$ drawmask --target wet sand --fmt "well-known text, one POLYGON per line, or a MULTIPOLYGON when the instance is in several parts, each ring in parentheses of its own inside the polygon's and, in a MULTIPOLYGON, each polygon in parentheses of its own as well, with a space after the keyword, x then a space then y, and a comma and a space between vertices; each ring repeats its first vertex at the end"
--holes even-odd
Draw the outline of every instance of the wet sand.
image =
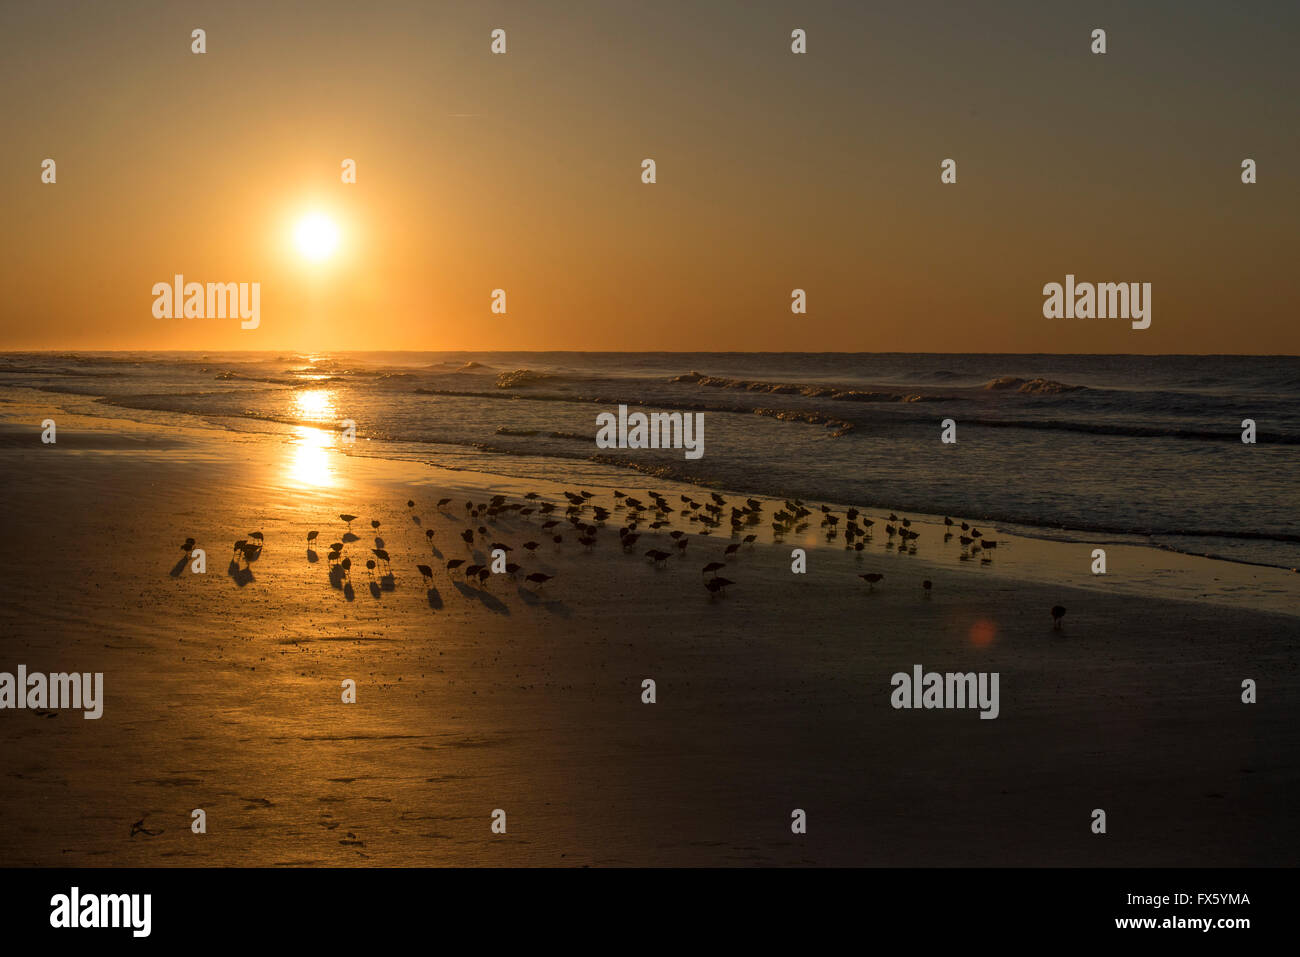
MULTIPOLYGON (((464 500, 522 493, 519 481, 371 459, 273 437, 68 421, 56 447, 11 437, 0 448, 6 509, 0 670, 104 672, 105 716, 88 722, 77 712, 0 711, 0 858, 8 865, 1292 865, 1300 858, 1293 807, 1300 770, 1298 702, 1296 587, 1277 570, 1230 570, 1246 597, 1236 605, 1053 582, 1027 543, 1010 543, 990 567, 958 562, 930 531, 912 556, 885 549, 881 530, 860 558, 812 528, 794 541, 745 546, 723 574, 737 582, 724 597, 709 597, 700 569, 734 539, 673 520, 693 537, 685 555, 656 570, 642 554, 670 540, 647 532, 630 555, 617 546, 618 511, 588 554, 572 539, 556 549, 533 518, 508 517, 488 537, 513 544, 512 561, 556 577, 542 589, 496 576, 481 590, 444 571, 445 558, 466 557, 464 500), (935 671, 1000 673, 1000 717, 981 721, 976 710, 893 710, 890 676, 918 664, 935 671), (377 531, 391 555, 396 587, 372 596, 364 567, 352 568, 353 595, 331 585, 325 551, 345 530, 338 513, 356 513, 357 557, 377 531), (231 576, 231 544, 256 529, 265 533, 264 553, 231 576), (191 574, 178 546, 189 535, 207 552, 207 574, 191 574), (808 547, 808 574, 790 573, 793 546, 808 547), (1259 703, 1241 704, 1241 679, 1258 681, 1259 703), (1048 609, 1057 602, 1069 608, 1062 631, 1053 631, 1048 609), (207 811, 207 834, 190 833, 191 809, 207 811), (1092 809, 1106 809, 1107 834, 1090 833, 1092 809), (807 811, 808 834, 790 833, 794 808, 807 811), (641 703, 642 679, 656 680, 658 703, 641 703), (357 704, 342 704, 340 682, 357 681, 357 704), (491 813, 506 810, 507 834, 491 833, 491 813), (886 576, 872 591, 856 575, 872 570, 886 576), (416 562, 434 566, 433 590, 421 581, 416 562), (314 562, 305 544, 308 529, 321 530, 314 562), (527 539, 545 543, 534 557, 519 557, 527 539), (1252 610, 1249 589, 1270 596, 1252 610)), ((708 493, 649 481, 667 496, 708 493)), ((593 489, 596 503, 613 509, 612 489, 593 489)), ((644 496, 645 480, 632 476, 625 491, 644 496)))

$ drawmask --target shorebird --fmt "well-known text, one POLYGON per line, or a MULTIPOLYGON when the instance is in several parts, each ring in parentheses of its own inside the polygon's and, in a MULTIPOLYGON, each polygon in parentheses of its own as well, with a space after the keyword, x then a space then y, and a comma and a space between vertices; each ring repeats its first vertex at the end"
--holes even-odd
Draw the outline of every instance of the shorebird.
POLYGON ((724 551, 724 557, 728 557, 735 554, 741 548, 740 543, 734 543, 727 545, 724 551))
POLYGON ((945 516, 944 521, 945 526, 950 527, 954 525, 954 521, 949 517, 945 516))
POLYGON ((719 570, 726 567, 725 563, 715 561, 707 564, 702 570, 702 574, 707 574, 711 572, 715 573, 719 570))
POLYGON ((351 522, 356 520, 358 516, 347 514, 340 514, 339 517, 342 520, 347 524, 350 532, 351 522))
POLYGON ((725 595, 725 590, 726 586, 734 584, 731 580, 716 576, 705 581, 704 585, 709 591, 713 595, 721 594, 725 595))
POLYGON ((486 585, 486 583, 492 574, 491 569, 486 567, 479 570, 478 575, 479 582, 481 587, 486 585))
POLYGON ((377 531, 382 523, 378 520, 372 520, 370 524, 373 529, 377 531))
POLYGON ((426 539, 431 543, 434 536, 434 529, 427 529, 425 533, 426 535, 426 539))
POLYGON ((190 536, 184 541, 180 547, 182 551, 187 553, 193 550, 196 544, 196 540, 190 536))
POLYGON ((409 499, 408 498, 407 504, 408 508, 409 508, 413 509, 415 505, 414 501, 409 499))
POLYGON ((446 563, 446 568, 449 573, 464 564, 466 560, 458 558, 449 560, 446 563))
POLYGON ((452 501, 450 498, 443 498, 438 501, 437 506, 438 510, 443 508, 452 501))
POLYGON ((862 573, 857 576, 868 582, 870 590, 874 591, 874 585, 882 580, 884 576, 880 573, 862 573))
POLYGON ((926 598, 930 597, 933 584, 931 580, 927 579, 922 581, 922 586, 924 590, 924 594, 926 598))
POLYGON ((315 542, 319 534, 318 530, 312 530, 307 533, 306 539, 309 544, 315 542))
POLYGON ((467 545, 473 545, 474 535, 473 530, 467 529, 460 534, 460 536, 467 545))
POLYGON ((751 545, 755 542, 757 537, 756 534, 748 534, 743 539, 741 543, 751 545))
POLYGON ((264 536, 260 531, 257 531, 249 533, 249 538, 256 540, 258 547, 261 547, 264 542, 264 536))
POLYGON ((530 553, 534 552, 540 546, 538 542, 532 541, 524 542, 522 547, 529 551, 530 553))
POLYGON ((652 559, 653 564, 658 565, 662 563, 671 556, 671 553, 665 552, 655 549, 650 549, 645 554, 647 557, 652 559))
POLYGON ((546 582, 552 580, 553 576, 540 573, 532 573, 526 576, 526 580, 535 583, 540 587, 545 585, 546 582))
POLYGON ((425 581, 431 584, 433 575, 432 569, 427 565, 421 564, 417 564, 417 569, 420 573, 425 581))
POLYGON ((1062 620, 1066 613, 1066 608, 1060 605, 1054 605, 1051 610, 1051 614, 1054 624, 1053 626, 1054 630, 1060 630, 1062 625, 1062 620))

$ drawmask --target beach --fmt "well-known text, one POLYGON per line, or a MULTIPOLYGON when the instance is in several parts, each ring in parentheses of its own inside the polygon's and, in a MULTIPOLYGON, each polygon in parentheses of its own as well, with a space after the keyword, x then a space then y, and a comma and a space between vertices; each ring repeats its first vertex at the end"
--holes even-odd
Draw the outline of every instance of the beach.
MULTIPOLYGON (((104 716, 86 721, 78 712, 1 712, 0 856, 8 865, 989 866, 1295 866, 1298 831, 1292 808, 1299 770, 1296 574, 1145 549, 1140 578, 1177 587, 1107 587, 1052 549, 1087 547, 1006 538, 991 565, 958 561, 955 541, 900 555, 878 530, 865 552, 847 551, 817 526, 777 544, 765 527, 781 501, 764 499, 762 537, 727 560, 725 596, 706 591, 701 568, 734 541, 725 527, 705 536, 680 516, 624 552, 615 531, 626 517, 610 487, 590 487, 592 502, 614 511, 591 549, 543 537, 538 516, 507 512, 468 548, 464 501, 565 501, 559 484, 355 454, 296 435, 238 434, 174 420, 162 425, 60 412, 58 443, 44 446, 30 411, 10 404, 1 452, 7 520, 2 670, 103 672, 104 716), (891 675, 925 670, 999 673, 1001 701, 995 721, 972 710, 900 710, 890 706, 891 675), (352 595, 331 584, 324 543, 308 555, 307 531, 330 543, 347 531, 342 514, 355 514, 356 556, 377 536, 391 557, 394 587, 373 593, 360 561, 351 569, 352 595), (489 540, 509 543, 522 571, 470 587, 445 560, 484 561, 489 540), (693 540, 658 569, 643 554, 676 528, 693 540), (258 530, 266 544, 253 562, 232 561, 232 543, 258 530), (206 552, 206 574, 192 574, 180 544, 189 536, 206 552), (807 573, 791 573, 792 548, 806 549, 807 573), (1257 681, 1258 703, 1242 703, 1242 680, 1257 681), (191 832, 192 810, 205 810, 206 834, 191 832), (1092 812, 1106 810, 1106 834, 1092 833, 1092 812), (794 810, 806 812, 807 833, 791 833, 794 810), (1048 612, 1057 603, 1069 609, 1057 631, 1048 612), (644 679, 656 682, 656 703, 642 703, 644 679), (356 703, 341 701, 344 680, 356 681, 356 703), (554 576, 540 588, 523 578, 530 570, 554 576), (506 833, 491 830, 496 810, 506 811, 506 833), (432 589, 415 565, 433 567, 432 589)), ((629 495, 708 496, 698 487, 632 474, 619 490, 629 495)))

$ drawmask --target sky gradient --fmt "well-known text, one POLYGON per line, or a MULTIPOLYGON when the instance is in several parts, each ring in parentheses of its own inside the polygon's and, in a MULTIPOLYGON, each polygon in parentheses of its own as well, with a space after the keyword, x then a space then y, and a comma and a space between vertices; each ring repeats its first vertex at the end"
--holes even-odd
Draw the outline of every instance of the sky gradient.
POLYGON ((1293 3, 912 3, 872 9, 855 3, 502 3, 54 2, 5 6, 0 15, 0 99, 3 109, 0 349, 721 350, 1300 354, 1296 268, 1300 215, 1300 7, 1293 3), (1080 281, 1152 282, 1152 327, 1136 332, 1123 321, 1043 319, 1043 286, 1070 273, 1080 281), (156 320, 151 287, 179 272, 191 281, 261 282, 261 326, 243 331, 236 320, 156 320), (337 221, 343 241, 332 260, 312 265, 292 247, 293 223, 317 210, 337 221), (790 314, 790 291, 808 290, 808 315, 790 314), (1108 54, 1089 52, 1092 28, 1107 29, 1108 54), (508 54, 492 56, 489 32, 507 30, 508 54), (789 52, 794 27, 808 31, 808 54, 789 52), (940 161, 957 160, 958 183, 940 184, 940 161), (1240 162, 1255 158, 1260 182, 1242 185, 1240 162), (40 183, 43 158, 58 161, 57 185, 40 183), (358 184, 340 183, 342 159, 357 160, 358 184), (508 314, 490 313, 492 289, 506 289, 508 314), (207 30, 207 54, 189 52, 193 28, 207 30), (640 162, 656 159, 658 183, 642 185, 640 162))

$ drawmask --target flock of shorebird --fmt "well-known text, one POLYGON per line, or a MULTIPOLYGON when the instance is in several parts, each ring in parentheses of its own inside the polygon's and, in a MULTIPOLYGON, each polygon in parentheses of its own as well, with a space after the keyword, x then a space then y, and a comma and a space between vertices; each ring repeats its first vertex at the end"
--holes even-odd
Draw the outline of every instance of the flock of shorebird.
MULTIPOLYGON (((464 581, 484 590, 494 575, 503 574, 514 580, 524 568, 510 559, 515 547, 495 539, 497 521, 512 516, 538 525, 538 539, 548 539, 557 551, 569 536, 586 551, 593 551, 612 522, 618 520, 618 545, 624 553, 634 553, 643 535, 650 534, 656 544, 642 553, 654 567, 662 567, 675 554, 684 559, 692 539, 686 530, 670 528, 677 517, 699 526, 695 535, 704 537, 729 527, 732 540, 701 569, 702 583, 712 600, 737 583, 720 574, 745 546, 752 547, 759 535, 749 530, 763 521, 764 502, 750 497, 734 504, 715 491, 698 500, 682 493, 676 505, 658 491, 648 490, 644 499, 615 489, 612 509, 594 503, 592 491, 562 491, 563 502, 546 501, 534 491, 513 502, 500 493, 483 502, 465 501, 463 508, 468 525, 458 536, 471 555, 445 559, 435 543, 435 530, 429 527, 424 533, 433 555, 443 559, 449 579, 458 573, 464 581), (492 561, 473 561, 475 545, 492 552, 492 561)), ((861 554, 872 539, 875 523, 856 508, 847 508, 842 516, 826 504, 812 508, 796 499, 784 501, 770 519, 773 540, 780 544, 787 535, 804 533, 819 514, 827 543, 843 536, 844 548, 861 554)), ((979 528, 944 516, 944 543, 958 536, 963 562, 977 557, 987 565, 999 542, 985 537, 979 528)), ((361 539, 351 529, 360 517, 344 512, 337 517, 346 527, 339 540, 329 544, 327 559, 332 581, 339 587, 351 582, 352 558, 344 550, 361 539)), ((363 562, 373 593, 395 587, 390 555, 379 535, 382 523, 375 518, 369 523, 377 538, 363 562)), ((913 528, 911 519, 891 513, 884 527, 885 549, 915 555, 921 533, 913 528)), ((263 533, 256 531, 235 542, 233 566, 242 558, 245 567, 260 556, 265 543, 263 533)), ((524 580, 541 590, 554 576, 538 571, 524 573, 524 580)), ((429 587, 436 577, 432 565, 417 562, 415 568, 429 587)), ((859 573, 871 591, 886 577, 880 572, 859 573)), ((319 530, 306 533, 309 557, 315 561, 319 530)), ((451 517, 452 498, 440 498, 435 507, 440 516, 451 517)), ((1050 610, 1055 628, 1060 629, 1066 609, 1058 604, 1050 610)), ((519 547, 534 556, 545 544, 530 538, 519 547)), ((414 499, 406 502, 412 521, 422 524, 414 499)), ((925 578, 921 583, 925 599, 931 596, 933 581, 925 578)), ((195 545, 191 537, 181 547, 189 552, 195 545)))

